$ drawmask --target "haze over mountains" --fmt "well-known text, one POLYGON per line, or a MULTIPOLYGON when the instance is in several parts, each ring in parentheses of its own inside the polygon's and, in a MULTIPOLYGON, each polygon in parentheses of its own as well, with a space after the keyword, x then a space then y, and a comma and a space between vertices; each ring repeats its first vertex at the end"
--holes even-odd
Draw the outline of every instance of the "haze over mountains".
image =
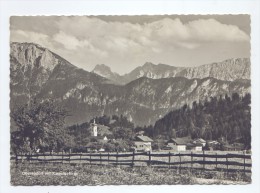
POLYGON ((61 57, 47 49, 32 43, 11 43, 10 66, 11 76, 10 86, 11 92, 11 108, 27 103, 30 98, 36 98, 39 100, 52 99, 56 102, 61 103, 69 110, 71 115, 66 121, 68 125, 87 121, 91 119, 95 116, 105 115, 121 114, 125 115, 137 125, 145 125, 152 124, 158 119, 173 109, 179 108, 186 103, 189 104, 196 100, 204 100, 208 97, 229 94, 236 92, 242 95, 246 93, 250 92, 250 60, 246 58, 231 59, 218 63, 208 64, 193 68, 185 68, 175 67, 163 64, 155 65, 151 63, 146 64, 137 68, 128 74, 121 76, 111 71, 110 68, 104 65, 98 65, 92 72, 88 72, 75 66, 61 57))

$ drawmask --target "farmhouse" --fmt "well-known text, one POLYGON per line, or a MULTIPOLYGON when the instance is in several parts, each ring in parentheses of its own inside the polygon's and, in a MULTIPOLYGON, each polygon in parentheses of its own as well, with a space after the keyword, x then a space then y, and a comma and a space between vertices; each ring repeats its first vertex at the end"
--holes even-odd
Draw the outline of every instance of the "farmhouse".
POLYGON ((151 151, 152 149, 152 145, 150 144, 154 141, 152 139, 147 136, 139 135, 141 136, 136 136, 135 141, 134 139, 135 149, 137 151, 151 151))
POLYGON ((187 143, 186 147, 187 145, 187 150, 196 151, 202 151, 202 146, 203 148, 202 144, 198 144, 197 142, 197 144, 191 143, 187 143))
POLYGON ((200 138, 196 139, 192 142, 195 144, 202 144, 203 148, 204 146, 205 148, 206 142, 204 139, 200 138))
POLYGON ((223 147, 224 151, 241 151, 245 149, 243 144, 237 143, 233 143, 235 144, 228 145, 224 145, 223 147))
POLYGON ((89 142, 85 147, 87 152, 93 152, 97 151, 98 147, 97 149, 96 144, 95 142, 89 142))
POLYGON ((210 140, 212 141, 207 141, 208 146, 209 150, 219 150, 220 149, 220 145, 221 145, 218 141, 212 140, 214 141, 210 140))
POLYGON ((186 149, 187 139, 185 138, 171 138, 171 139, 167 141, 167 146, 171 147, 173 150, 178 151, 186 151, 186 149))

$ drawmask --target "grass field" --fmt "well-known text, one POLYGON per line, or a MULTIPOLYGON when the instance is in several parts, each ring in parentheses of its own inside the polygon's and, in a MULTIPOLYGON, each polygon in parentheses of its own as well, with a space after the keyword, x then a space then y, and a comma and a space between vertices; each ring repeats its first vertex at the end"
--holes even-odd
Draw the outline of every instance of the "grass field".
POLYGON ((166 184, 170 185, 181 184, 249 184, 251 181, 251 175, 239 172, 235 173, 228 173, 217 171, 208 171, 196 170, 191 173, 190 170, 186 169, 180 170, 176 169, 145 167, 116 167, 74 164, 21 164, 16 165, 11 163, 11 184, 16 186, 23 185, 21 186, 42 185, 118 185, 157 185, 166 184))

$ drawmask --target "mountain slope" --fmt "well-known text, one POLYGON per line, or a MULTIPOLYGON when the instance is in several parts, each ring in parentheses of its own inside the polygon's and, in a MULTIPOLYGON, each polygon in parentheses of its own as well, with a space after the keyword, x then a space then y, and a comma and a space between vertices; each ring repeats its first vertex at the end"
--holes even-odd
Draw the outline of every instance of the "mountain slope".
POLYGON ((54 92, 62 95, 68 87, 75 87, 79 84, 84 84, 90 86, 90 87, 96 84, 107 81, 108 80, 95 74, 83 70, 76 67, 61 57, 47 49, 40 46, 36 44, 30 43, 11 43, 10 64, 11 62, 10 71, 11 107, 23 103, 27 102, 31 98, 35 98, 47 85, 54 84, 51 86, 55 87, 54 92), (11 100, 15 97, 16 100, 11 100))
POLYGON ((250 80, 223 81, 214 78, 194 79, 189 79, 182 77, 178 77, 154 79, 143 77, 137 79, 125 85, 116 85, 109 83, 107 79, 96 74, 79 69, 64 59, 50 51, 35 44, 21 43, 12 43, 10 60, 11 62, 11 80, 10 84, 11 92, 11 108, 28 102, 29 98, 36 98, 39 100, 52 99, 56 102, 60 103, 69 110, 71 115, 67 118, 66 122, 68 125, 87 121, 91 119, 95 116, 105 115, 121 114, 125 115, 137 125, 151 124, 171 110, 179 107, 186 103, 190 104, 195 100, 203 100, 209 97, 228 94, 235 92, 242 94, 250 92, 250 80))

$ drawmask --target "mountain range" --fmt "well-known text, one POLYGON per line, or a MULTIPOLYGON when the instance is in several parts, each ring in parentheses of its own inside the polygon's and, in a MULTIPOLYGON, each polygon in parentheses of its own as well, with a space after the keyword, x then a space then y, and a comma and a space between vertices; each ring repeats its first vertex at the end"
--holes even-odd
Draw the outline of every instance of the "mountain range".
POLYGON ((116 73, 111 71, 110 67, 103 64, 97 66, 91 71, 97 74, 110 80, 115 84, 125 84, 137 79, 141 77, 146 77, 154 79, 166 78, 175 77, 184 77, 189 79, 200 78, 200 79, 210 77, 215 78, 221 80, 229 81, 233 81, 237 79, 250 79, 250 58, 237 58, 235 59, 228 59, 224 61, 215 63, 207 64, 195 67, 177 67, 164 64, 160 64, 156 65, 147 61, 143 66, 139 66, 129 73, 121 76, 116 73))
POLYGON ((36 44, 30 43, 11 43, 10 62, 10 87, 11 91, 10 96, 10 105, 12 109, 23 104, 28 102, 30 98, 36 98, 40 100, 48 99, 52 99, 56 102, 60 103, 69 110, 71 115, 66 120, 67 125, 84 122, 89 120, 96 116, 117 114, 118 115, 122 114, 126 116, 137 125, 145 125, 152 124, 158 119, 164 116, 167 112, 180 107, 185 104, 190 104, 196 100, 204 100, 213 96, 229 94, 236 92, 242 95, 246 93, 250 92, 250 59, 232 59, 219 63, 210 64, 192 68, 186 68, 174 67, 163 64, 156 65, 149 63, 135 69, 128 74, 121 76, 111 71, 110 68, 104 65, 99 65, 91 72, 86 71, 75 66, 63 58, 48 49, 36 44))

